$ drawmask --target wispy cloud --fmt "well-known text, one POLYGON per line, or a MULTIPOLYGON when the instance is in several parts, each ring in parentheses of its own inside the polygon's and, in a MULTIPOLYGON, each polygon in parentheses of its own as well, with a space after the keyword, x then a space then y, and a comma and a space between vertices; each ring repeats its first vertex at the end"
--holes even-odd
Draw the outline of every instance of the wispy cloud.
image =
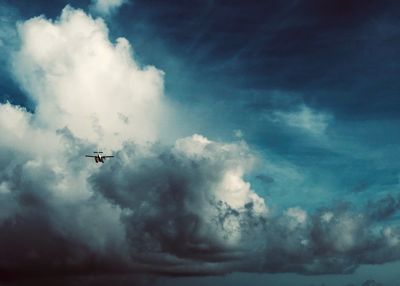
POLYGON ((118 8, 124 4, 128 3, 129 0, 92 0, 92 8, 93 10, 101 15, 106 16, 111 14, 117 10, 118 8))
POLYGON ((324 134, 330 123, 333 118, 330 114, 319 111, 316 111, 307 106, 303 104, 293 111, 274 111, 271 116, 271 119, 276 122, 281 123, 290 127, 298 129, 312 135, 320 135, 324 134))

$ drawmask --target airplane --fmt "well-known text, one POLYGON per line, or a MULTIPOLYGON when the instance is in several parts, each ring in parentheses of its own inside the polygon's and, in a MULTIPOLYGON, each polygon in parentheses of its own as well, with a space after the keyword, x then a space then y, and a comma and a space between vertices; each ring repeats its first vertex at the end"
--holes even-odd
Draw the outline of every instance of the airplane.
POLYGON ((97 155, 85 155, 85 157, 95 158, 94 159, 96 163, 98 163, 100 163, 98 162, 104 163, 104 161, 106 158, 110 158, 115 157, 111 155, 104 156, 106 155, 100 155, 104 152, 97 151, 93 152, 97 155))

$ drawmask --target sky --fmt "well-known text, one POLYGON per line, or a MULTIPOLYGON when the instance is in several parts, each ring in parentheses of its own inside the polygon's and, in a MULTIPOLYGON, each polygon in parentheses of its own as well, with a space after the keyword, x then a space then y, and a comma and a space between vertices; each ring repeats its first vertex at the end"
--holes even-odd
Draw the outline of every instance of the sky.
POLYGON ((400 261, 400 167, 399 132, 400 108, 397 53, 400 49, 400 19, 397 14, 400 4, 396 1, 317 0, 293 1, 196 1, 90 0, 22 1, 0 0, 0 285, 200 285, 361 286, 398 286, 400 261), (116 156, 101 165, 84 157, 97 149, 116 156))

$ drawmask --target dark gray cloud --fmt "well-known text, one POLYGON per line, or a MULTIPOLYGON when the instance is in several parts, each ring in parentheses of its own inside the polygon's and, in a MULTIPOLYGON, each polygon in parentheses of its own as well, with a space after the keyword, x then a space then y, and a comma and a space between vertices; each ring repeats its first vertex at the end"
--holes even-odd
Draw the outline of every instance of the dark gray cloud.
MULTIPOLYGON (((66 178, 57 174, 55 166, 37 159, 21 156, 16 161, 13 155, 6 152, 2 154, 2 184, 8 187, 1 192, 0 250, 2 254, 0 269, 2 279, 13 281, 21 276, 42 279, 47 276, 96 275, 103 273, 125 274, 138 272, 156 275, 186 276, 191 275, 219 275, 235 271, 279 273, 323 274, 352 273, 361 264, 378 264, 398 260, 400 256, 399 247, 400 229, 388 226, 383 227, 376 223, 389 217, 398 206, 397 200, 391 197, 369 203, 361 210, 351 205, 339 205, 311 212, 295 206, 278 213, 269 213, 262 210, 259 198, 244 185, 235 191, 242 196, 238 201, 229 188, 231 180, 240 185, 240 176, 229 177, 237 168, 244 168, 252 157, 245 146, 213 142, 197 135, 179 141, 172 147, 155 144, 144 147, 129 143, 101 168, 90 171, 87 178, 89 196, 63 196, 58 186, 64 182, 73 184, 74 177, 66 178)), ((64 142, 63 155, 67 159, 61 165, 77 177, 88 171, 79 155, 93 147, 75 137, 66 128, 56 134, 64 142)), ((83 188, 85 184, 81 182, 76 186, 83 188)))
MULTIPOLYGON (((260 200, 247 197, 246 190, 237 189, 239 197, 228 197, 234 194, 221 194, 221 190, 228 192, 229 184, 227 176, 236 168, 232 164, 236 162, 240 164, 234 152, 227 153, 214 143, 208 145, 206 153, 193 156, 188 153, 154 146, 151 151, 152 157, 135 154, 135 146, 127 146, 124 152, 124 159, 106 165, 100 173, 93 175, 90 179, 94 189, 116 205, 131 211, 123 219, 131 245, 139 259, 148 260, 151 267, 157 270, 157 265, 163 262, 167 263, 173 256, 177 257, 175 263, 170 262, 171 273, 217 273, 224 272, 247 254, 232 244, 241 234, 243 225, 260 225, 263 221, 259 208, 260 200), (199 261, 193 265, 191 261, 199 261)), ((169 272, 167 264, 158 266, 161 271, 169 272)))
POLYGON ((266 230, 266 246, 265 251, 266 255, 264 269, 268 271, 293 271, 306 274, 341 273, 351 273, 361 264, 378 264, 393 260, 397 260, 400 253, 397 248, 397 238, 400 231, 397 227, 382 229, 376 234, 374 221, 364 213, 356 211, 352 208, 339 206, 334 208, 318 211, 310 215, 308 219, 304 218, 305 213, 298 209, 272 221, 266 230))
POLYGON ((2 165, 0 231, 6 235, 0 237, 2 257, 0 266, 1 278, 13 280, 22 277, 40 277, 68 275, 111 273, 117 274, 143 272, 171 275, 204 275, 221 274, 239 267, 247 253, 236 245, 241 233, 241 223, 260 222, 263 203, 241 178, 241 170, 251 159, 244 146, 213 143, 200 136, 179 141, 173 149, 156 145, 146 152, 134 145, 129 145, 116 155, 118 160, 111 161, 97 173, 96 169, 85 183, 88 165, 82 165, 82 155, 92 146, 74 137, 68 129, 58 130, 57 136, 63 143, 59 162, 44 162, 40 158, 21 155, 17 158, 5 149, 2 155, 2 165), (231 180, 244 186, 233 189, 240 197, 229 197, 231 180), (63 194, 63 184, 69 192, 63 194))
POLYGON ((116 275, 104 274, 80 274, 82 275, 66 276, 59 276, 55 275, 51 277, 32 277, 26 276, 16 280, 11 279, 6 281, 3 285, 0 281, 0 285, 14 286, 21 286, 38 285, 49 286, 57 284, 63 286, 82 286, 80 285, 89 286, 105 286, 109 285, 122 286, 151 286, 155 284, 157 280, 157 277, 149 275, 139 274, 120 274, 116 275))
POLYGON ((400 208, 400 202, 399 198, 396 198, 389 194, 389 195, 374 202, 369 202, 367 206, 367 210, 368 214, 372 219, 377 220, 384 220, 390 217, 396 213, 400 208))

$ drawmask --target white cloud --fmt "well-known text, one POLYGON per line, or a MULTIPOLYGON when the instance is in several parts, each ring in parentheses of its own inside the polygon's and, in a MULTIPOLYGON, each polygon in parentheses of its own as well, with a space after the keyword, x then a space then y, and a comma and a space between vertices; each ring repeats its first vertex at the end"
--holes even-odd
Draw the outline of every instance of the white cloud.
POLYGON ((233 131, 235 137, 240 139, 243 138, 244 135, 242 131, 243 130, 237 129, 235 131, 234 129, 234 133, 233 131))
POLYGON ((114 45, 109 41, 107 28, 101 19, 93 19, 80 10, 75 10, 67 6, 57 21, 48 20, 42 17, 34 18, 20 25, 21 48, 14 56, 13 64, 16 77, 36 103, 34 123, 53 130, 68 127, 74 136, 87 140, 93 143, 99 142, 104 148, 119 148, 125 140, 134 140, 141 143, 156 140, 160 119, 166 120, 165 116, 166 108, 163 102, 163 72, 151 66, 141 68, 132 57, 131 47, 126 39, 119 37, 114 45))
POLYGON ((333 219, 334 215, 332 212, 326 212, 321 216, 321 220, 324 222, 328 223, 333 219))
POLYGON ((92 0, 92 6, 94 10, 98 13, 102 15, 107 15, 113 12, 117 9, 122 5, 128 2, 127 0, 92 0))
POLYGON ((283 123, 293 128, 297 128, 302 130, 310 134, 316 135, 320 135, 324 134, 329 124, 332 119, 331 115, 323 112, 319 112, 314 110, 310 108, 305 105, 301 105, 296 111, 290 112, 277 111, 272 114, 272 120, 283 123))
POLYGON ((250 170, 255 160, 244 143, 238 144, 230 144, 213 142, 200 135, 196 134, 190 137, 177 140, 174 148, 174 152, 179 155, 183 155, 186 157, 197 160, 210 160, 214 165, 223 165, 223 173, 219 181, 209 190, 216 199, 228 204, 232 208, 241 211, 245 210, 245 205, 252 204, 256 215, 265 216, 268 211, 263 199, 256 194, 251 188, 250 184, 243 179, 244 174, 250 170))
POLYGON ((286 215, 290 218, 293 219, 296 224, 304 224, 306 221, 307 217, 307 213, 302 209, 298 207, 292 207, 294 208, 290 208, 286 211, 286 215))

